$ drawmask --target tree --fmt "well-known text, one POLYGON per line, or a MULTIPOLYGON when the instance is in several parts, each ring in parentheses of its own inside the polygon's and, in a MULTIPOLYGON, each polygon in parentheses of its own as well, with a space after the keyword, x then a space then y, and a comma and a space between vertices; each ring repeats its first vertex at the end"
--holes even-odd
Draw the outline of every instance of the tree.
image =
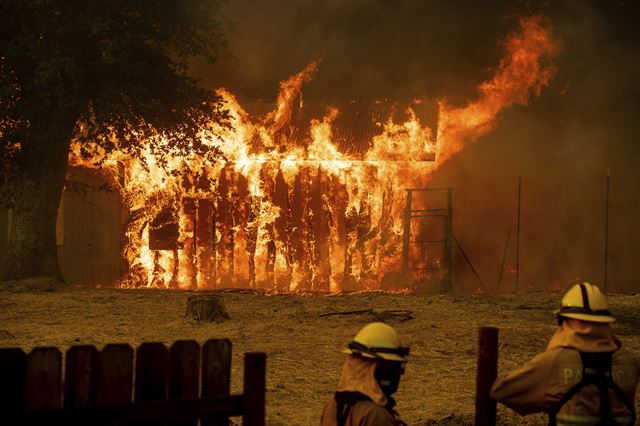
POLYGON ((228 53, 226 33, 230 28, 221 11, 220 0, 168 0, 146 1, 116 0, 4 0, 0 6, 0 197, 5 205, 13 210, 4 266, 0 272, 0 279, 18 279, 36 276, 46 276, 62 279, 58 263, 55 230, 57 211, 64 185, 71 140, 80 140, 83 153, 89 155, 96 143, 105 153, 117 148, 133 155, 140 154, 140 140, 159 134, 169 139, 169 149, 197 151, 204 150, 197 137, 198 132, 212 122, 225 123, 226 116, 215 94, 198 87, 196 80, 187 75, 187 62, 194 56, 204 57, 211 62, 228 53))

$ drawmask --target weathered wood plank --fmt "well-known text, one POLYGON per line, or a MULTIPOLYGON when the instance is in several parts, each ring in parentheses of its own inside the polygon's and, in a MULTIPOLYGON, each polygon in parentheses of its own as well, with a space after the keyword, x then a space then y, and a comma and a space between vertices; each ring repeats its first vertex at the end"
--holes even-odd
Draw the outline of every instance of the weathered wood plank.
POLYGON ((133 350, 128 344, 109 344, 99 354, 96 397, 96 405, 104 407, 130 404, 132 400, 133 358, 133 350))
POLYGON ((63 408, 85 408, 94 406, 96 401, 96 381, 98 358, 98 350, 93 346, 84 345, 71 347, 66 353, 65 366, 64 397, 63 408))
POLYGON ((53 347, 40 347, 34 349, 27 355, 26 376, 26 387, 25 410, 29 411, 46 410, 52 410, 61 408, 62 399, 61 391, 62 369, 62 356, 59 350, 53 347))
POLYGON ((202 351, 202 396, 206 397, 217 396, 224 396, 229 394, 230 388, 231 352, 232 345, 230 339, 215 339, 207 341, 203 346, 202 351))
MULTIPOLYGON (((204 397, 223 397, 229 395, 230 389, 231 353, 232 346, 230 339, 216 339, 207 341, 203 346, 202 351, 202 391, 201 395, 204 397)), ((216 418, 201 421, 203 426, 214 426, 228 425, 229 421, 227 416, 216 416, 216 418)))
POLYGON ((25 398, 26 372, 27 357, 24 351, 18 348, 11 348, 9 349, 0 349, 0 413, 5 413, 18 412, 24 410, 25 398))
MULTIPOLYGON (((177 341, 171 347, 169 353, 169 375, 168 396, 170 400, 190 399, 194 399, 198 397, 199 385, 200 363, 200 345, 195 341, 177 341)), ((195 426, 198 420, 184 420, 180 422, 172 422, 171 426, 195 426)))
POLYGON ((266 353, 245 353, 244 362, 243 402, 244 409, 243 414, 243 426, 264 426, 266 413, 265 408, 266 379, 266 353))
POLYGON ((166 399, 167 395, 168 352, 166 346, 162 343, 143 343, 137 350, 136 362, 135 397, 135 402, 162 400, 166 399))
MULTIPOLYGON (((138 347, 136 354, 135 381, 134 397, 136 402, 159 401, 165 400, 167 396, 168 368, 168 350, 163 343, 144 343, 138 347)), ((167 423, 161 421, 151 422, 144 422, 144 426, 159 425, 163 425, 167 423)))
POLYGON ((195 341, 177 341, 171 346, 169 354, 169 386, 168 393, 169 399, 192 399, 197 398, 199 386, 200 358, 200 345, 195 341))

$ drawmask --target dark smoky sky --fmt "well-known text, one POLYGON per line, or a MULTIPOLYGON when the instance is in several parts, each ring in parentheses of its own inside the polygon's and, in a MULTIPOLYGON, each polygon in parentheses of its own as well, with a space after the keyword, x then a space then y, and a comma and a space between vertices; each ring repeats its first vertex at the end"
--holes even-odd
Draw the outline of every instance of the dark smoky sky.
POLYGON ((300 0, 231 0, 227 7, 229 16, 236 24, 236 33, 231 40, 234 59, 221 61, 213 68, 203 67, 197 71, 209 86, 226 86, 243 97, 272 99, 277 91, 277 82, 299 71, 312 60, 320 60, 317 77, 303 89, 305 96, 323 99, 413 98, 421 96, 450 97, 472 93, 477 82, 487 76, 501 54, 497 46, 508 31, 517 25, 517 21, 509 17, 516 10, 506 2, 483 2, 482 8, 470 1, 322 0, 318 1, 300 0))
MULTIPOLYGON (((502 54, 501 43, 508 33, 516 29, 518 14, 540 11, 547 15, 555 38, 562 42, 562 52, 556 61, 556 73, 552 83, 527 105, 508 108, 498 116, 496 129, 470 145, 438 170, 432 184, 454 187, 454 231, 489 290, 495 290, 508 230, 511 234, 506 264, 514 265, 518 176, 522 177, 522 206, 520 248, 520 288, 546 289, 579 277, 602 284, 604 278, 605 186, 607 166, 611 168, 607 283, 610 291, 640 292, 640 129, 640 30, 640 2, 594 0, 574 1, 368 0, 229 0, 227 14, 236 24, 236 33, 230 37, 234 59, 225 59, 212 66, 196 65, 193 72, 209 87, 226 86, 242 98, 274 99, 279 81, 302 69, 310 60, 321 60, 316 78, 302 89, 306 99, 326 100, 390 98, 399 99, 425 98, 434 101, 446 97, 449 104, 460 105, 475 98, 477 84, 490 77, 502 54)), ((457 285, 467 289, 479 286, 460 256, 456 256, 457 285)), ((506 292, 514 289, 514 275, 506 273, 500 287, 506 292)))

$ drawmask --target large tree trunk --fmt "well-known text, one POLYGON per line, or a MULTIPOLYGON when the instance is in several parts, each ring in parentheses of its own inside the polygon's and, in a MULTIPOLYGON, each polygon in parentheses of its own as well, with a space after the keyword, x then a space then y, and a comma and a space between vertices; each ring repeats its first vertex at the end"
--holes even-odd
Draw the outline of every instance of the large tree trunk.
POLYGON ((5 262, 0 275, 5 280, 13 280, 39 276, 46 276, 63 281, 58 261, 56 239, 56 220, 67 169, 69 147, 74 125, 73 117, 67 114, 52 112, 47 118, 31 126, 29 139, 25 144, 17 163, 18 177, 8 238, 5 262))

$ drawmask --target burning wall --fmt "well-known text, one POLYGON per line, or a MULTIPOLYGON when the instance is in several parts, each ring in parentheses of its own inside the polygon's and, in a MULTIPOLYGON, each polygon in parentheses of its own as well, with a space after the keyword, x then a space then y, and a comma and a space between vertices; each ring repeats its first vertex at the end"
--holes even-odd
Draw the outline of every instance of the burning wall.
MULTIPOLYGON (((161 157, 147 145, 142 158, 132 158, 116 150, 100 163, 118 187, 128 215, 122 252, 129 269, 120 286, 175 288, 209 288, 223 286, 275 287, 286 290, 308 289, 336 291, 345 288, 377 288, 385 274, 400 270, 404 188, 425 186, 436 167, 468 143, 491 129, 498 111, 515 103, 526 104, 531 92, 538 94, 552 76, 550 60, 557 50, 540 16, 521 20, 521 30, 506 40, 505 53, 492 78, 479 85, 479 99, 457 109, 440 102, 436 132, 421 122, 409 106, 399 120, 386 103, 332 105, 321 109, 304 105, 300 88, 317 72, 315 62, 280 84, 280 93, 272 110, 264 111, 264 105, 242 106, 230 92, 218 90, 230 115, 230 127, 216 126, 202 133, 201 144, 220 151, 224 158, 215 163, 191 154, 174 154, 168 145, 161 157)), ((91 165, 95 159, 82 159, 77 146, 71 156, 71 165, 91 165)))

